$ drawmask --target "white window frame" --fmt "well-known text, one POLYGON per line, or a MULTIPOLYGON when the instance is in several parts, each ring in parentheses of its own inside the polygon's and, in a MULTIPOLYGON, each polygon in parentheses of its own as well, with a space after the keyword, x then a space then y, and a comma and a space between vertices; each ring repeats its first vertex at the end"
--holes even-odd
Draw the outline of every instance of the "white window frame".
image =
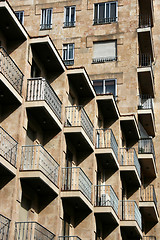
POLYGON ((94 13, 93 11, 94 15, 94 24, 102 24, 106 23, 117 22, 118 20, 118 2, 116 1, 113 1, 109 2, 105 2, 95 3, 94 6, 94 13), (106 5, 109 5, 109 20, 110 18, 110 14, 111 4, 115 3, 116 5, 116 17, 115 15, 116 20, 114 22, 113 20, 111 21, 112 20, 101 22, 101 19, 99 17, 99 8, 100 4, 104 4, 105 10, 105 20, 106 18, 106 5), (95 8, 96 4, 98 6, 97 19, 95 19, 95 8))
MULTIPOLYGON (((105 92, 105 82, 114 81, 115 81, 115 93, 114 97, 117 97, 117 79, 113 78, 114 79, 94 79, 97 81, 103 81, 103 85, 102 86, 103 90, 102 94, 108 94, 106 93, 105 92)), ((93 86, 94 86, 94 82, 92 81, 93 86)))
POLYGON ((51 29, 52 27, 52 22, 53 8, 44 8, 46 9, 41 9, 41 18, 40 25, 40 29, 43 30, 51 29), (50 23, 47 23, 48 14, 50 14, 50 23))
POLYGON ((23 26, 24 22, 24 11, 23 10, 21 11, 15 11, 15 13, 17 17, 21 23, 23 26), (21 19, 20 15, 22 14, 22 21, 19 19, 21 19), (17 15, 18 15, 19 16, 17 16, 17 15))
POLYGON ((72 65, 74 64, 74 52, 75 44, 73 43, 69 43, 67 44, 63 44, 63 61, 67 62, 69 63, 66 65, 70 65, 69 62, 72 62, 71 66, 72 65), (69 46, 72 45, 73 45, 73 58, 69 58, 69 46), (64 52, 66 46, 67 54, 67 59, 64 59, 64 52))
POLYGON ((71 27, 75 26, 76 16, 76 6, 72 5, 74 6, 65 6, 64 9, 64 27, 71 27), (73 7, 74 11, 74 21, 72 25, 71 16, 71 11, 73 7), (66 9, 68 9, 69 7, 69 20, 67 23, 66 18, 66 9))

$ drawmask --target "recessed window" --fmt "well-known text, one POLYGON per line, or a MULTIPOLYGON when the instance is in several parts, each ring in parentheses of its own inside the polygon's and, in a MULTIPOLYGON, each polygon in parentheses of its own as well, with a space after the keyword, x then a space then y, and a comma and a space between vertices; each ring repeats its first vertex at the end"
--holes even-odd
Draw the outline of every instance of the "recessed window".
POLYGON ((75 22, 76 8, 75 6, 67 6, 69 7, 65 7, 64 12, 64 27, 71 27, 75 26, 75 22))
POLYGON ((98 3, 94 5, 94 24, 103 24, 107 23, 116 22, 117 20, 118 10, 117 12, 118 6, 117 2, 105 2, 103 3, 98 3))
POLYGON ((117 60, 117 41, 113 40, 115 41, 98 42, 95 42, 93 45, 93 63, 100 63, 109 61, 113 61, 117 60))
POLYGON ((52 27, 52 8, 47 8, 49 9, 42 9, 41 12, 41 20, 40 29, 43 30, 51 29, 52 27))
POLYGON ((21 23, 22 24, 24 24, 24 11, 16 11, 15 13, 17 17, 21 23))
POLYGON ((95 87, 96 94, 113 94, 115 97, 117 93, 116 92, 116 79, 105 79, 103 80, 94 80, 93 83, 94 89, 95 87))
POLYGON ((72 43, 68 44, 64 44, 63 47, 63 59, 66 65, 73 65, 74 63, 74 44, 72 43))

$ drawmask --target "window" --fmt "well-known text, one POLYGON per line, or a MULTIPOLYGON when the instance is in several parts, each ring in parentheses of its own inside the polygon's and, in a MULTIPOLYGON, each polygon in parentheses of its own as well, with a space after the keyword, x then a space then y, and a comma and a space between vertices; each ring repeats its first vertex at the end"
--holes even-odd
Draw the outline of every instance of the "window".
POLYGON ((106 80, 94 80, 93 83, 94 89, 95 87, 96 94, 113 94, 115 97, 117 93, 116 90, 116 79, 108 79, 106 80))
POLYGON ((117 21, 117 11, 118 13, 117 8, 117 2, 109 2, 105 3, 101 3, 95 4, 94 13, 94 24, 101 24, 115 22, 117 21))
POLYGON ((51 29, 52 27, 52 8, 47 8, 49 9, 42 9, 41 12, 41 23, 40 27, 41 25, 41 30, 51 29))
POLYGON ((68 6, 70 7, 65 7, 64 16, 64 27, 71 27, 75 26, 75 16, 76 10, 75 12, 76 8, 75 6, 68 6))
POLYGON ((21 23, 22 24, 24 24, 24 11, 16 11, 15 13, 17 17, 21 23))
POLYGON ((72 43, 70 44, 64 44, 63 47, 63 59, 66 65, 73 65, 74 63, 74 44, 72 43))
POLYGON ((98 42, 94 43, 93 46, 93 63, 100 63, 108 61, 112 61, 117 60, 117 41, 113 40, 114 41, 98 42))

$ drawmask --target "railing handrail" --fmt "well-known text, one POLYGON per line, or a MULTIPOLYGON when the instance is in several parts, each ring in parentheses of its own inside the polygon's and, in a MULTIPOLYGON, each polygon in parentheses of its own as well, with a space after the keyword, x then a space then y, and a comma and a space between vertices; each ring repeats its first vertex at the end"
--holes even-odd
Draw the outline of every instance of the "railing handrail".
POLYGON ((1 216, 10 222, 11 220, 7 217, 2 214, 0 214, 0 216, 1 216))
POLYGON ((64 238, 62 239, 67 238, 69 239, 70 238, 77 238, 77 240, 81 240, 82 239, 77 236, 60 236, 57 238, 64 238))
POLYGON ((1 126, 0 126, 0 130, 1 129, 14 141, 17 145, 18 143, 6 130, 1 126))

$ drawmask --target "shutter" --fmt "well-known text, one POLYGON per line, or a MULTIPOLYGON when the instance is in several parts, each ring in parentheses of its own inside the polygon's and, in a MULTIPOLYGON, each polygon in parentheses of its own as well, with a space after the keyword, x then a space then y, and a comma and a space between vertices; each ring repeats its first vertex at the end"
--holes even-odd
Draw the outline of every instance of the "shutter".
POLYGON ((107 42, 102 42, 94 43, 93 48, 93 58, 96 59, 109 60, 107 61, 111 60, 114 60, 116 57, 116 41, 111 41, 107 42))

